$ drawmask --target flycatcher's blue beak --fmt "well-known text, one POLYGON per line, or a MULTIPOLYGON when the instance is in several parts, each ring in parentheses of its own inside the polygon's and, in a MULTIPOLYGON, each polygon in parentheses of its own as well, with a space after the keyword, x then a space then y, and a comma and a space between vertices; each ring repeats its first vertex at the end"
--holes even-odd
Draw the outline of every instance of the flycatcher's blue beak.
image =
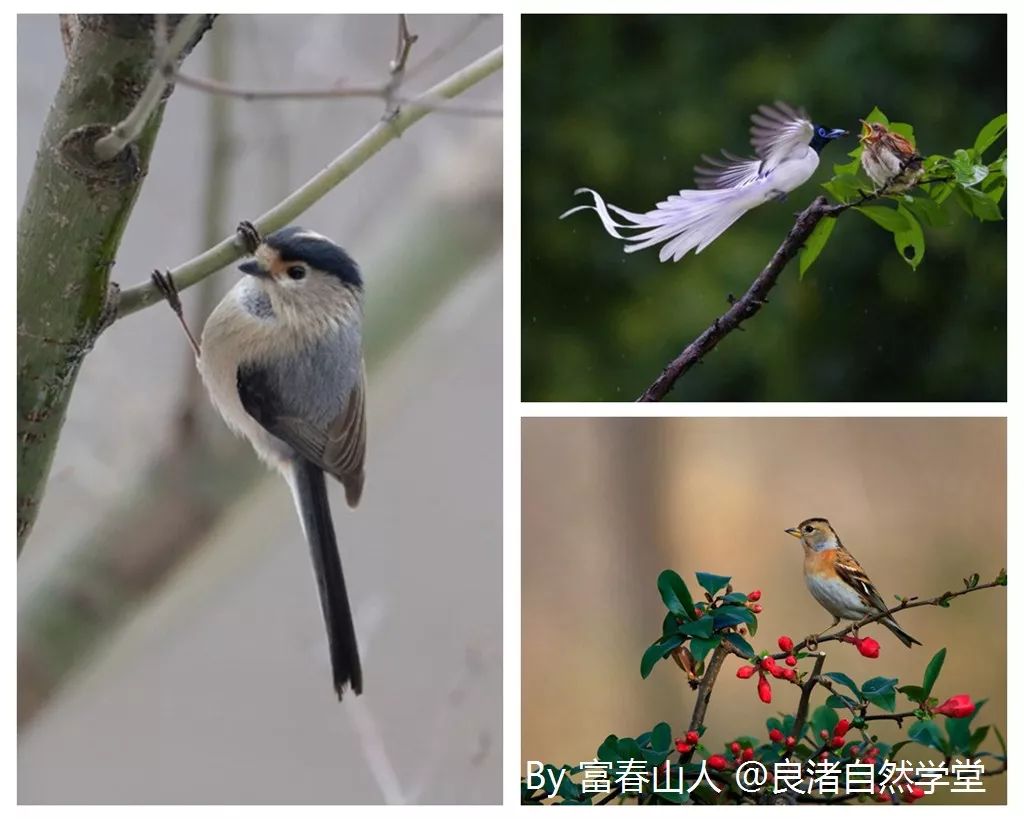
POLYGON ((826 136, 827 139, 834 139, 845 136, 849 135, 849 131, 842 129, 831 129, 826 136))

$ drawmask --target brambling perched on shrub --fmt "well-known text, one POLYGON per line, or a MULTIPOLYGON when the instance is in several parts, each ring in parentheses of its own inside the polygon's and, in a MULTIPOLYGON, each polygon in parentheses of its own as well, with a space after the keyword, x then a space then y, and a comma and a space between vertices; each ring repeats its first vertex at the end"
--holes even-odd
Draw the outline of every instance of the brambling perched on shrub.
MULTIPOLYGON (((857 561, 842 544, 838 535, 827 520, 822 518, 809 518, 794 528, 786 529, 786 533, 800 539, 805 550, 804 575, 808 589, 817 602, 833 615, 834 621, 825 631, 835 627, 841 619, 854 620, 889 610, 873 584, 857 561)), ((902 630, 892 617, 888 616, 878 621, 889 629, 906 647, 921 643, 902 630)))
POLYGON ((890 130, 880 123, 861 120, 864 129, 859 139, 862 146, 861 163, 865 171, 878 188, 890 193, 908 190, 918 183, 924 172, 923 165, 924 158, 906 138, 890 130))

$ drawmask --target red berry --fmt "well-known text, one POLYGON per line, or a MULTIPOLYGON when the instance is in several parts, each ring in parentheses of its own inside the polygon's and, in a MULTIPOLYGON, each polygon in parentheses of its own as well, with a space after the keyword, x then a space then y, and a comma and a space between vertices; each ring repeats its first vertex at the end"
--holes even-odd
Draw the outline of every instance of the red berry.
POLYGON ((770 683, 763 675, 759 678, 758 685, 758 694, 761 701, 766 704, 771 703, 772 696, 770 683))
POLYGON ((872 638, 869 637, 858 640, 857 647, 862 656, 873 659, 879 657, 880 647, 879 643, 872 638))
POLYGON ((747 600, 751 602, 757 602, 761 597, 761 590, 755 590, 750 592, 747 596, 747 600))
POLYGON ((741 747, 739 743, 734 741, 730 746, 730 751, 735 755, 740 753, 741 747))
POLYGON ((741 679, 748 679, 754 674, 755 668, 752 666, 746 665, 748 666, 742 666, 737 669, 736 676, 741 679))
POLYGON ((843 746, 846 740, 841 736, 838 735, 833 737, 830 744, 832 748, 837 749, 843 746))
POLYGON ((786 664, 792 667, 796 665, 798 661, 796 657, 792 655, 788 655, 785 659, 786 664))
POLYGON ((792 681, 796 679, 796 674, 794 670, 788 668, 783 670, 782 675, 787 681, 792 681))
POLYGON ((707 767, 717 770, 722 770, 728 766, 728 762, 724 756, 716 754, 709 757, 706 761, 707 767))
POLYGON ((785 744, 787 748, 791 748, 795 747, 796 743, 795 737, 789 736, 785 740, 785 744))
POLYGON ((692 752, 692 746, 686 743, 681 741, 676 741, 676 749, 678 753, 682 754, 686 754, 692 752))
POLYGON ((843 737, 847 733, 850 727, 850 721, 844 718, 838 721, 833 732, 836 737, 843 737))
POLYGON ((686 742, 692 745, 698 743, 700 737, 698 732, 694 731, 688 731, 685 737, 686 742))
POLYGON ((763 610, 763 606, 759 603, 755 603, 751 606, 751 610, 756 614, 760 614, 763 610))
POLYGON ((972 715, 975 710, 975 706, 968 694, 960 694, 952 697, 937 707, 932 709, 933 713, 942 714, 951 718, 962 718, 972 715))
POLYGON ((748 747, 742 751, 742 761, 749 761, 753 759, 754 755, 753 749, 748 747))
POLYGON ((779 648, 783 651, 787 652, 791 652, 794 646, 793 640, 789 636, 783 635, 778 638, 778 642, 779 648))
POLYGON ((777 728, 773 728, 769 733, 769 738, 773 743, 777 743, 783 741, 783 735, 781 731, 777 728))
POLYGON ((926 795, 923 789, 915 785, 911 787, 909 793, 908 798, 916 799, 920 799, 926 795))

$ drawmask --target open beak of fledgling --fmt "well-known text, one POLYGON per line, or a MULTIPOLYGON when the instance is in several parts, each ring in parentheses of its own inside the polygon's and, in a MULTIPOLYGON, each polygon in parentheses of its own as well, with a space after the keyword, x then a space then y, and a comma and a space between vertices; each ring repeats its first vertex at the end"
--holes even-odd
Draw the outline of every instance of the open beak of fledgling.
POLYGON ((797 528, 788 528, 784 532, 794 537, 799 538, 802 536, 797 528))

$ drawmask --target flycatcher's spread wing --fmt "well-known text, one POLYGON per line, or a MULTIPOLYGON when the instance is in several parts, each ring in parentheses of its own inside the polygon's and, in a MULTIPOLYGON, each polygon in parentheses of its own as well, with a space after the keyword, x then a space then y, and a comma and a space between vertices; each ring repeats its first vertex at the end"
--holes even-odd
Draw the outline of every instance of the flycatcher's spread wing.
POLYGON ((751 142, 758 157, 762 159, 766 167, 774 168, 796 148, 802 145, 809 145, 814 135, 813 125, 803 110, 796 110, 782 102, 776 102, 774 106, 763 105, 752 115, 751 142))
POLYGON ((760 158, 741 157, 723 150, 725 160, 705 155, 701 157, 708 167, 698 166, 694 167, 695 183, 698 189, 713 189, 738 188, 759 181, 763 163, 760 158))

